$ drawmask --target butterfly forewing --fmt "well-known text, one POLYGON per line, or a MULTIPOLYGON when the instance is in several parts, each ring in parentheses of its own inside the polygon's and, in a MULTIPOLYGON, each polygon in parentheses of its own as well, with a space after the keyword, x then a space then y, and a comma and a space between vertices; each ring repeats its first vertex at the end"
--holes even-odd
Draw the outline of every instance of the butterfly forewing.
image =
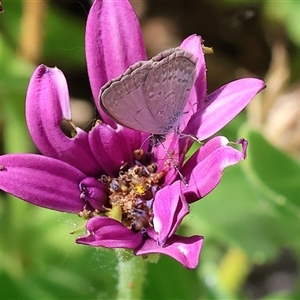
POLYGON ((179 48, 173 48, 165 51, 156 56, 151 60, 137 63, 131 67, 121 76, 107 83, 102 89, 100 95, 100 103, 103 110, 116 122, 124 126, 140 131, 147 132, 153 134, 166 134, 176 125, 182 114, 188 99, 190 91, 194 83, 196 63, 191 54, 179 48))
MULTIPOLYGON (((135 69, 132 73, 128 74, 124 74, 120 77, 111 81, 102 88, 100 104, 105 113, 112 118, 115 122, 130 128, 137 129, 133 126, 142 126, 137 124, 137 121, 134 121, 133 118, 138 111, 142 112, 145 105, 143 102, 144 96, 142 87, 149 72, 151 68, 150 66, 143 66, 143 68, 135 69), (140 99, 142 101, 136 101, 136 99, 140 99)), ((151 123, 151 119, 147 120, 151 123)), ((147 115, 143 116, 147 118, 147 115)), ((140 129, 141 131, 145 130, 140 129)))
POLYGON ((191 55, 183 51, 178 51, 169 56, 168 59, 161 63, 150 71, 145 83, 144 87, 147 100, 146 102, 150 111, 152 112, 153 116, 156 121, 157 127, 160 131, 159 134, 166 134, 176 125, 182 114, 195 79, 195 63, 191 55))

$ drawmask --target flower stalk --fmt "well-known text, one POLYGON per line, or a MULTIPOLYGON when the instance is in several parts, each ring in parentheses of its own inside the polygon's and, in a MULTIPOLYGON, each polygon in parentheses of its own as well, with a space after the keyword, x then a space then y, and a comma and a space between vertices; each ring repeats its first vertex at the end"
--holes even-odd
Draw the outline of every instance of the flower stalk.
POLYGON ((146 267, 147 261, 142 257, 138 256, 134 256, 126 250, 116 250, 118 261, 118 287, 117 285, 118 292, 117 299, 122 300, 129 300, 133 299, 137 300, 142 298, 142 293, 143 287, 146 271, 146 267))

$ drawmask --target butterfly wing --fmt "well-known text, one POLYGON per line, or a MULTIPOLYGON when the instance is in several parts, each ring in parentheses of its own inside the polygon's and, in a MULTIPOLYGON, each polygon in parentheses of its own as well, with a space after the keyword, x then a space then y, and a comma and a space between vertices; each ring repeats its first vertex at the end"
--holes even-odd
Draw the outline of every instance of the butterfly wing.
POLYGON ((191 54, 179 48, 173 48, 165 51, 156 56, 152 60, 137 63, 131 67, 121 76, 108 82, 101 90, 100 97, 100 104, 105 113, 109 116, 116 122, 124 126, 137 130, 159 135, 168 133, 180 117, 187 101, 190 90, 194 82, 195 76, 195 69, 196 63, 191 54))
POLYGON ((147 112, 143 110, 145 106, 143 90, 143 86, 151 68, 151 65, 144 62, 139 62, 126 71, 124 74, 117 78, 112 80, 102 87, 100 94, 100 104, 105 113, 113 119, 117 123, 133 129, 148 132, 147 127, 140 124, 138 120, 134 119, 137 113, 144 114, 144 120, 151 124, 152 120, 151 116, 147 115, 147 112))
MULTIPOLYGON (((178 125, 178 123, 188 100, 190 92, 195 80, 196 70, 196 64, 195 60, 190 53, 179 48, 175 48, 178 49, 167 56, 167 59, 157 61, 155 67, 151 69, 146 79, 144 90, 145 97, 147 98, 146 103, 156 122, 160 134, 167 134, 170 130, 178 125)), ((154 59, 160 59, 157 55, 154 59)))

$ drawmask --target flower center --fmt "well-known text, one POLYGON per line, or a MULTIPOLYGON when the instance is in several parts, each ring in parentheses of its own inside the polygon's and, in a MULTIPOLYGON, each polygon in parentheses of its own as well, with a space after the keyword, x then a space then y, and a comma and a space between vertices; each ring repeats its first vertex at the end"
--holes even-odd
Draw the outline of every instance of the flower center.
MULTIPOLYGON (((120 169, 118 177, 111 177, 103 174, 100 178, 87 178, 81 182, 79 186, 81 191, 80 198, 86 201, 86 204, 78 216, 86 220, 90 219, 96 216, 105 216, 116 220, 120 222, 129 229, 135 231, 140 231, 152 225, 153 213, 153 205, 156 193, 160 187, 162 181, 168 170, 169 164, 165 164, 165 168, 161 171, 157 173, 157 164, 148 162, 148 159, 143 150, 139 149, 133 152, 133 156, 136 163, 133 167, 127 167, 125 163, 120 169), (104 200, 102 193, 100 197, 96 187, 99 182, 107 186, 108 194, 104 200), (97 196, 102 198, 101 203, 105 203, 100 210, 93 208, 93 201, 97 201, 97 196)), ((102 186, 101 190, 104 191, 102 186)))
POLYGON ((141 230, 144 228, 152 225, 152 215, 153 211, 152 208, 155 194, 159 187, 159 183, 166 173, 164 171, 157 173, 157 164, 151 164, 147 166, 138 163, 126 171, 120 171, 119 176, 115 178, 111 178, 105 175, 101 177, 101 181, 107 185, 109 190, 109 202, 112 208, 108 210, 107 215, 118 220, 126 227, 132 230, 137 231, 141 230))

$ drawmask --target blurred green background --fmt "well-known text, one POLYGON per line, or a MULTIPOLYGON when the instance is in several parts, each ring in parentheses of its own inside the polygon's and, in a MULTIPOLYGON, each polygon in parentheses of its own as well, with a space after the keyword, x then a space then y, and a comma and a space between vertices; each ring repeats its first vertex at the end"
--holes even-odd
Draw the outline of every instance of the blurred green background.
MULTIPOLYGON (((259 77, 266 81, 268 88, 255 98, 249 107, 225 128, 220 132, 233 141, 242 136, 249 140, 248 159, 238 165, 225 170, 221 183, 213 192, 202 200, 192 205, 190 215, 185 218, 181 231, 188 235, 197 234, 204 235, 205 239, 199 266, 196 270, 190 271, 168 257, 162 257, 158 264, 149 264, 143 299, 300 299, 299 263, 300 259, 300 98, 300 1, 294 1, 167 1, 137 0, 132 3, 140 19, 149 57, 164 49, 178 45, 188 34, 197 33, 204 38, 206 46, 213 47, 215 54, 207 55, 208 87, 210 92, 223 84, 240 77, 259 77)), ((74 122, 84 128, 94 114, 85 63, 84 46, 85 21, 92 1, 7 1, 3 0, 4 13, 0 13, 0 133, 2 153, 21 152, 37 152, 28 134, 24 114, 25 95, 29 79, 36 65, 42 63, 60 68, 67 77, 71 96, 74 122)), ((75 236, 69 233, 80 225, 80 219, 76 216, 40 209, 1 192, 0 197, 0 299, 114 299, 116 295, 117 261, 113 251, 91 248, 74 244, 75 236)))

